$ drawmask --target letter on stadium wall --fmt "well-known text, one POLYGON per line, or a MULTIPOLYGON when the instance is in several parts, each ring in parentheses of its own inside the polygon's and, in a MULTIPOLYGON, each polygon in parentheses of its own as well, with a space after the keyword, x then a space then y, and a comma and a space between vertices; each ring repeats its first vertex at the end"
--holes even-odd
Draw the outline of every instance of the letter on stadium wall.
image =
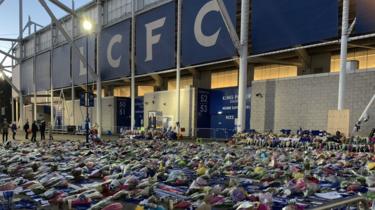
POLYGON ((52 80, 53 88, 63 88, 67 87, 71 85, 71 77, 70 64, 71 54, 70 49, 70 45, 66 44, 53 50, 52 65, 52 80))
POLYGON ((100 51, 100 64, 101 68, 100 71, 102 80, 109 80, 118 79, 122 77, 130 76, 130 20, 126 20, 107 28, 102 31, 100 51))
POLYGON ((154 45, 160 42, 160 40, 161 34, 153 35, 153 31, 163 26, 165 22, 166 18, 165 17, 156 21, 149 23, 145 25, 146 29, 146 35, 147 33, 146 42, 146 46, 147 44, 146 51, 146 57, 145 61, 152 61, 153 59, 153 45, 154 45))
POLYGON ((328 39, 338 37, 338 0, 252 0, 252 52, 256 54, 292 47, 300 45, 318 42, 322 42, 328 39))
MULTIPOLYGON (((72 59, 72 73, 74 80, 74 84, 78 85, 85 84, 86 82, 86 76, 87 72, 86 68, 85 63, 81 62, 78 55, 73 50, 72 59)), ((90 36, 88 42, 88 56, 89 66, 90 64, 93 69, 95 69, 95 38, 92 37, 94 36, 90 36)), ((81 53, 86 57, 86 37, 81 38, 75 41, 76 46, 80 49, 81 53)), ((89 73, 89 82, 93 82, 93 79, 89 73)))
POLYGON ((33 93, 34 92, 33 81, 33 59, 28 59, 22 63, 21 68, 22 73, 21 76, 22 76, 21 81, 21 90, 23 95, 29 95, 33 93))
MULTIPOLYGON (((224 22, 220 14, 218 4, 213 0, 183 0, 182 17, 182 65, 186 66, 223 59, 232 57, 236 55, 236 51, 224 22)), ((227 10, 234 25, 236 25, 236 12, 237 0, 224 0, 227 10)))
POLYGON ((47 52, 37 56, 36 59, 36 87, 37 91, 49 90, 50 88, 50 53, 49 51, 47 52))
POLYGON ((367 33, 371 32, 375 32, 375 1, 373 0, 357 0, 356 3, 356 17, 357 19, 355 28, 355 32, 359 34, 367 33))
POLYGON ((175 27, 176 22, 175 7, 175 3, 174 1, 142 14, 136 16, 136 74, 144 74, 157 71, 173 68, 175 67, 175 38, 176 34, 175 27))
POLYGON ((203 34, 202 30, 202 26, 203 18, 210 12, 220 12, 219 6, 218 5, 216 1, 210 1, 204 5, 199 11, 194 23, 194 34, 196 39, 199 44, 205 47, 211 47, 215 45, 217 41, 221 28, 218 29, 215 33, 211 35, 207 35, 203 34))

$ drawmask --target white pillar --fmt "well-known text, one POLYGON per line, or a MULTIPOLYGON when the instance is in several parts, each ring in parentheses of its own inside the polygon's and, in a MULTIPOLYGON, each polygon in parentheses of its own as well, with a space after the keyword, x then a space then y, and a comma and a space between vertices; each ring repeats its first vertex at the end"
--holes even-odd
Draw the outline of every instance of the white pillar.
POLYGON ((14 100, 12 96, 11 99, 11 122, 13 123, 15 120, 14 116, 15 112, 14 107, 14 100))
MULTIPOLYGON (((71 76, 71 104, 72 112, 70 117, 71 125, 76 125, 75 120, 75 95, 74 82, 73 73, 71 76)), ((75 18, 73 14, 72 19, 72 29, 71 27, 72 34, 72 38, 74 41, 75 33, 75 18)), ((74 0, 72 0, 72 10, 75 11, 75 7, 74 0)), ((70 48, 71 57, 72 55, 73 57, 72 53, 73 53, 72 49, 72 45, 70 48)), ((71 70, 73 69, 72 66, 72 62, 70 65, 71 70)), ((71 58, 70 60, 72 60, 71 58)))
MULTIPOLYGON (((12 93, 11 96, 11 116, 12 124, 15 120, 15 101, 12 93)), ((12 70, 13 68, 14 65, 15 67, 15 63, 13 57, 11 60, 12 70)), ((14 57, 15 55, 14 50, 12 54, 14 57)), ((13 92, 13 87, 12 90, 11 92, 13 92)), ((13 46, 13 41, 12 44, 13 46)))
POLYGON ((53 82, 53 78, 52 74, 53 70, 53 59, 54 41, 54 31, 53 24, 51 21, 51 28, 50 26, 51 34, 51 44, 50 61, 50 122, 51 128, 54 128, 54 95, 53 82))
POLYGON ((237 132, 239 133, 245 131, 246 121, 246 106, 247 84, 247 75, 248 59, 247 61, 248 53, 248 33, 249 11, 249 0, 242 0, 241 11, 241 38, 240 43, 241 41, 240 60, 239 76, 238 95, 238 104, 237 127, 237 132))
POLYGON ((96 46, 97 47, 96 62, 97 66, 96 66, 98 78, 97 79, 97 107, 96 111, 98 128, 98 136, 101 137, 102 131, 102 85, 100 69, 100 45, 101 35, 103 16, 103 6, 101 1, 97 1, 98 11, 97 33, 96 46))
MULTIPOLYGON (((23 51, 23 46, 22 42, 23 38, 23 0, 19 0, 19 37, 20 59, 19 66, 20 74, 20 78, 22 78, 22 70, 21 65, 22 67, 23 51)), ((25 121, 24 118, 24 102, 22 92, 22 90, 19 94, 19 108, 20 112, 19 121, 19 125, 22 126, 25 121)))
POLYGON ((131 130, 133 131, 135 127, 135 83, 135 7, 134 0, 132 2, 132 15, 131 34, 131 130))
POLYGON ((19 101, 17 100, 15 100, 16 104, 15 102, 15 114, 16 118, 15 121, 16 119, 16 124, 20 126, 21 126, 20 121, 19 114, 19 110, 18 112, 19 108, 19 101))
POLYGON ((33 81, 34 87, 34 102, 33 107, 34 107, 33 111, 34 115, 33 115, 35 122, 37 119, 37 97, 36 80, 36 64, 37 42, 36 26, 34 23, 34 47, 33 64, 33 71, 34 77, 33 81))
MULTIPOLYGON (((177 44, 176 63, 176 100, 177 98, 176 104, 177 108, 176 109, 176 115, 177 131, 179 134, 181 125, 180 118, 180 104, 181 100, 180 93, 180 80, 181 74, 180 76, 181 66, 181 16, 182 0, 178 0, 177 23, 177 44)), ((193 113, 188 113, 191 114, 193 113)))
POLYGON ((346 72, 347 52, 347 48, 349 33, 348 34, 349 18, 349 5, 350 1, 348 0, 343 0, 343 4, 342 23, 342 29, 341 44, 340 63, 341 69, 339 77, 339 81, 338 100, 338 110, 342 110, 344 107, 344 102, 346 83, 346 72))

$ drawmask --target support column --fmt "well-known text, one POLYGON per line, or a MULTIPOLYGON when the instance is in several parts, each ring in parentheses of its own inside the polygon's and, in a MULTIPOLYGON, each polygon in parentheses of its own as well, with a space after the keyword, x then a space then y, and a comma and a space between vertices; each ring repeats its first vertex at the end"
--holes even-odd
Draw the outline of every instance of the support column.
POLYGON ((19 113, 19 101, 17 100, 15 100, 16 104, 15 102, 15 114, 16 118, 15 121, 16 119, 16 124, 21 126, 20 122, 19 113))
POLYGON ((33 64, 33 73, 34 77, 33 82, 34 92, 34 96, 33 113, 33 117, 36 122, 37 119, 37 96, 36 79, 36 55, 37 49, 36 51, 37 45, 37 37, 36 30, 36 26, 34 23, 34 47, 33 64))
MULTIPOLYGON (((23 0, 19 0, 19 40, 20 58, 19 66, 20 74, 20 78, 22 78, 22 70, 21 65, 22 67, 23 51, 23 42, 22 44, 23 36, 23 0)), ((23 126, 24 121, 25 123, 24 116, 24 102, 23 98, 22 91, 20 91, 19 96, 19 107, 20 113, 19 122, 19 126, 23 126)))
MULTIPOLYGON (((73 74, 72 72, 71 79, 71 105, 72 111, 70 119, 71 125, 76 125, 75 122, 75 96, 74 81, 73 74)), ((75 17, 76 16, 72 15, 72 27, 71 29, 72 33, 72 37, 74 41, 75 33, 75 17)), ((75 11, 75 7, 74 0, 72 0, 72 9, 74 13, 75 11)), ((70 63, 72 60, 72 55, 73 51, 72 50, 72 45, 70 48, 70 54, 71 58, 70 59, 70 63)), ((70 65, 71 73, 72 71, 72 62, 70 65)))
POLYGON ((52 74, 53 70, 53 59, 54 41, 54 30, 52 20, 51 21, 51 29, 50 27, 51 33, 51 44, 50 61, 50 126, 51 124, 50 128, 53 129, 54 127, 54 95, 53 82, 53 78, 52 74))
POLYGON ((249 11, 249 0, 242 0, 241 9, 241 38, 240 42, 241 46, 240 55, 239 81, 238 89, 238 103, 237 128, 238 133, 245 131, 246 121, 246 106, 247 84, 247 76, 248 58, 247 60, 248 54, 248 33, 249 11))
POLYGON ((12 96, 11 99, 11 122, 13 123, 15 120, 14 116, 15 112, 14 107, 14 100, 12 96))
POLYGON ((135 67, 135 7, 134 0, 132 2, 132 15, 131 34, 131 130, 134 131, 135 125, 135 96, 136 98, 135 91, 135 67))
POLYGON ((101 1, 97 1, 98 11, 97 33, 96 44, 96 49, 97 47, 96 54, 96 64, 97 64, 96 68, 98 76, 97 83, 97 107, 96 111, 98 128, 98 136, 101 137, 102 131, 102 85, 100 69, 100 56, 99 58, 101 34, 103 17, 103 6, 101 1))
POLYGON ((349 0, 343 0, 343 4, 342 23, 342 28, 341 43, 340 62, 341 70, 339 76, 339 80, 338 101, 338 110, 343 110, 344 106, 345 91, 346 85, 346 72, 347 52, 347 47, 349 34, 348 30, 349 20, 349 0))
POLYGON ((180 126, 181 128, 180 121, 180 81, 181 77, 180 73, 181 63, 181 16, 182 0, 178 0, 177 22, 177 44, 176 63, 176 97, 177 101, 176 105, 177 107, 176 112, 176 120, 177 132, 180 133, 180 126))

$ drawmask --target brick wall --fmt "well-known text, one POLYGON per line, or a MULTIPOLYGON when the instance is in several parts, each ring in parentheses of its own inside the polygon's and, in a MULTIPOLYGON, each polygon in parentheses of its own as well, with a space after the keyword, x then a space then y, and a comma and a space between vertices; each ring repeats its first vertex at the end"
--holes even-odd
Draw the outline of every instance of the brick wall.
MULTIPOLYGON (((261 131, 268 130, 279 131, 280 129, 287 128, 295 130, 301 127, 305 129, 314 129, 325 130, 327 127, 327 122, 328 110, 337 109, 338 87, 338 73, 326 73, 320 74, 296 77, 277 80, 255 81, 252 84, 252 99, 251 122, 252 128, 261 131), (261 93, 262 97, 256 96, 257 93, 261 93)), ((346 86, 345 109, 350 109, 350 127, 352 128, 375 92, 375 70, 361 71, 352 73, 348 73, 346 86)), ((375 104, 373 104, 369 112, 371 118, 362 129, 361 134, 367 136, 371 129, 375 127, 375 104)))

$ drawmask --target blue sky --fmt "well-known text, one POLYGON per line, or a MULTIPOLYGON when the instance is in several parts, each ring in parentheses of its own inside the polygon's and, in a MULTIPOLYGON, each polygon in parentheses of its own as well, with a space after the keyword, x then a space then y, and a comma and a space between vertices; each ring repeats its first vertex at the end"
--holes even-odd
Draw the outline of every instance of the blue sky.
MULTIPOLYGON (((17 38, 19 29, 19 18, 18 20, 19 3, 18 5, 19 0, 5 0, 0 6, 0 37, 13 38, 17 38)), ((29 15, 33 21, 41 25, 45 26, 51 23, 50 18, 43 8, 40 4, 38 0, 23 0, 23 13, 24 25, 26 25, 29 15)), ((47 0, 45 0, 50 7, 55 13, 56 16, 59 17, 66 15, 66 13, 51 3, 47 0)), ((80 7, 86 4, 92 0, 74 0, 76 8, 80 7)), ((9 43, 0 41, 0 49, 6 51, 9 49, 9 43)), ((59 0, 70 8, 72 4, 72 0, 59 0)), ((3 64, 8 65, 10 61, 8 61, 3 64)), ((0 59, 4 58, 0 54, 0 59)))

